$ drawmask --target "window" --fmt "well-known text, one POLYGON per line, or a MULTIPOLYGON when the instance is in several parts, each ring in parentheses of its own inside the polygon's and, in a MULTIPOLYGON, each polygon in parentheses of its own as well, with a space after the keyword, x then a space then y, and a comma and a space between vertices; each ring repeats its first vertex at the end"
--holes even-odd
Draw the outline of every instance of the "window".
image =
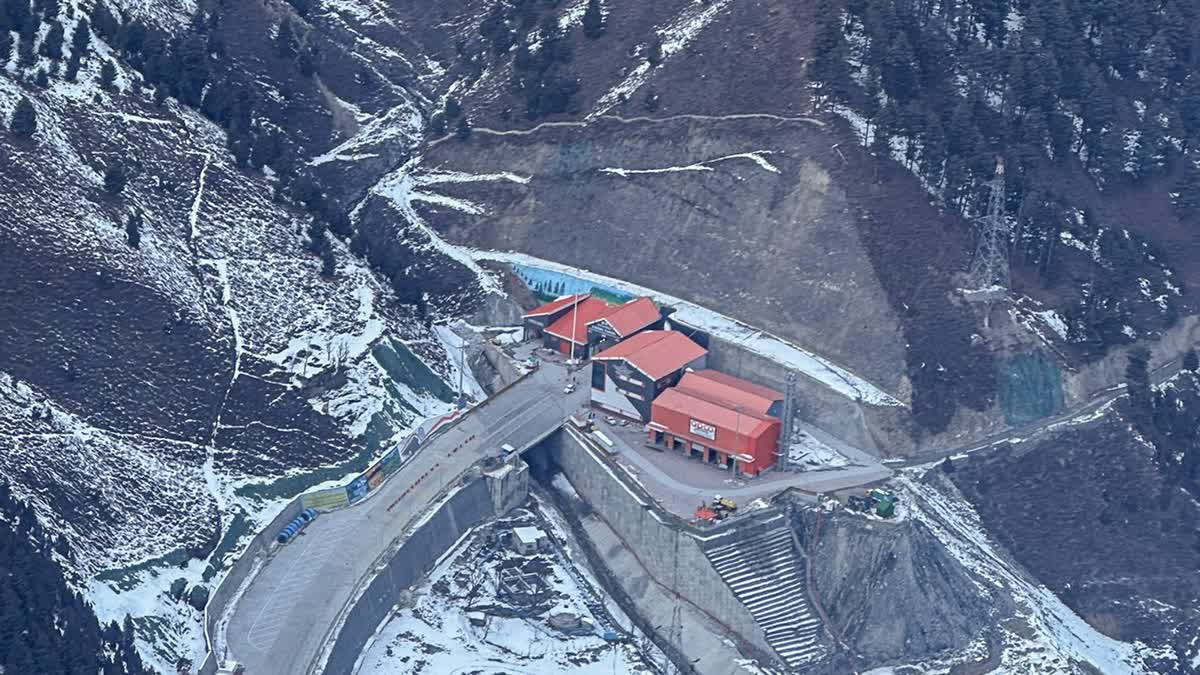
POLYGON ((596 390, 603 391, 605 390, 605 363, 596 361, 592 363, 592 388, 596 390))

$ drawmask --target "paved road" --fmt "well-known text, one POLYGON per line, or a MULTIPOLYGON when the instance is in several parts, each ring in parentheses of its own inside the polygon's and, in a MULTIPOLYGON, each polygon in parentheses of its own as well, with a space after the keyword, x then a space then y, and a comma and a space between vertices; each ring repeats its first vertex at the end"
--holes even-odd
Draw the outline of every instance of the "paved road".
POLYGON ((470 465, 505 442, 520 448, 559 426, 567 414, 587 400, 586 387, 564 396, 565 369, 548 363, 539 370, 464 417, 458 424, 429 442, 376 493, 363 504, 322 515, 295 542, 274 552, 229 613, 225 631, 217 631, 217 654, 225 644, 230 658, 243 662, 248 673, 301 675, 307 672, 318 655, 342 609, 361 581, 391 544, 422 511, 470 465), (397 501, 411 487, 412 491, 397 501))
POLYGON ((615 460, 629 473, 667 510, 681 517, 691 518, 701 501, 710 501, 716 493, 743 504, 761 497, 768 498, 786 489, 793 487, 812 492, 831 492, 885 480, 892 475, 892 471, 875 460, 860 466, 851 466, 835 470, 813 471, 796 473, 776 471, 756 479, 732 479, 727 472, 676 453, 658 451, 627 442, 623 433, 605 427, 605 435, 613 440, 617 450, 615 460))
MULTIPOLYGON (((911 467, 938 461, 947 457, 962 454, 969 454, 1005 443, 1026 441, 1062 427, 1080 423, 1082 418, 1090 419, 1126 393, 1126 384, 1122 382, 1094 392, 1089 399, 1074 406, 1057 415, 1017 427, 1008 428, 969 443, 949 448, 920 451, 908 457, 902 462, 890 464, 894 467, 911 467)), ((1160 385, 1177 375, 1182 367, 1182 359, 1177 357, 1160 364, 1149 373, 1151 385, 1160 385)))

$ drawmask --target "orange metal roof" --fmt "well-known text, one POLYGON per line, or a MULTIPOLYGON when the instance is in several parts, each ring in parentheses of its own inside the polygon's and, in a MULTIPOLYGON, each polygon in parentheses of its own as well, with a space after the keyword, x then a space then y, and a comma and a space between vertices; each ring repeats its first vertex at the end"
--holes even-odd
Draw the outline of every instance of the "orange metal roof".
POLYGON ((561 297, 551 302, 534 309, 529 312, 524 314, 523 318, 551 315, 590 296, 586 293, 570 295, 561 297))
POLYGON ((703 399, 676 388, 667 388, 654 399, 652 406, 666 409, 745 437, 756 438, 767 432, 773 424, 780 423, 777 419, 760 416, 747 411, 740 412, 715 402, 703 399))
POLYGON ((565 314, 546 328, 545 332, 578 345, 585 345, 587 341, 587 323, 604 317, 613 310, 613 306, 601 300, 591 297, 586 297, 575 305, 565 314))
POLYGON ((707 369, 699 371, 685 373, 676 387, 689 394, 734 408, 741 406, 743 411, 764 415, 768 412, 773 402, 785 399, 783 394, 769 388, 760 386, 718 371, 707 369))
POLYGON ((619 343, 595 356, 595 360, 622 359, 652 379, 658 380, 684 367, 688 364, 707 354, 706 350, 681 333, 674 331, 655 330, 641 332, 619 343))
POLYGON ((653 323, 661 318, 658 308, 650 298, 642 297, 630 301, 619 307, 608 315, 591 323, 606 321, 620 337, 624 338, 653 323))

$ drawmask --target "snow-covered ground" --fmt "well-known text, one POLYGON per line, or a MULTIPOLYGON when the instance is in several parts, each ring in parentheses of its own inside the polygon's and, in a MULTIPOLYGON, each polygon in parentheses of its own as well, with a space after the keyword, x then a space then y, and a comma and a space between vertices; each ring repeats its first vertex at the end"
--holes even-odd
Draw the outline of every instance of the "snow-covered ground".
MULTIPOLYGON (((730 4, 732 0, 717 0, 710 2, 692 2, 669 24, 655 31, 662 44, 662 63, 685 50, 692 41, 730 4)), ((626 100, 649 80, 655 68, 648 60, 644 60, 645 52, 642 53, 643 60, 634 67, 623 81, 604 94, 597 102, 595 110, 587 116, 588 121, 606 113, 624 99, 626 100)))
MULTIPOLYGON (((424 219, 415 208, 415 203, 424 202, 475 215, 485 214, 485 208, 469 200, 440 194, 423 188, 444 183, 488 182, 503 181, 524 185, 530 178, 507 172, 476 175, 450 171, 422 169, 422 157, 418 155, 381 179, 371 192, 389 199, 406 221, 423 230, 429 238, 428 247, 434 252, 443 254, 466 267, 476 275, 483 289, 498 292, 499 285, 494 276, 488 273, 462 248, 446 242, 424 219)), ((357 219, 358 211, 357 207, 351 217, 357 219)))
POLYGON ((738 343, 747 350, 770 359, 810 377, 843 396, 872 405, 883 406, 903 406, 898 399, 846 369, 821 356, 816 355, 778 337, 754 328, 722 314, 667 294, 614 278, 520 253, 484 250, 470 250, 470 256, 477 261, 493 261, 518 264, 550 271, 616 289, 633 296, 649 296, 660 304, 674 307, 676 311, 672 318, 683 324, 694 327, 731 342, 738 343))
POLYGON ((1117 641, 1098 632, 1068 607, 1048 588, 1033 581, 1005 556, 988 535, 973 507, 963 499, 951 496, 919 479, 919 470, 910 470, 896 480, 901 487, 901 503, 910 509, 911 517, 930 529, 953 557, 969 571, 981 589, 999 590, 1012 597, 1028 630, 1002 628, 1003 644, 998 672, 1019 673, 1067 673, 1088 672, 1073 664, 1086 663, 1101 673, 1115 675, 1149 674, 1155 672, 1146 662, 1153 650, 1142 644, 1117 641))
POLYGON ((759 151, 731 154, 687 165, 656 168, 633 169, 608 167, 600 169, 600 172, 625 177, 636 175, 687 172, 713 172, 712 164, 737 159, 750 161, 765 171, 778 174, 780 170, 766 159, 764 155, 774 154, 774 151, 764 150, 759 151))
POLYGON ((831 447, 804 430, 799 430, 793 436, 793 440, 789 450, 789 460, 793 462, 799 462, 813 468, 840 468, 850 464, 849 460, 831 447))
POLYGON ((400 608, 382 627, 360 660, 359 675, 538 675, 556 673, 567 675, 638 675, 652 672, 644 663, 635 645, 608 643, 585 626, 595 621, 585 602, 585 592, 553 552, 520 557, 507 546, 493 546, 489 541, 492 532, 508 532, 513 525, 535 523, 531 516, 518 512, 517 518, 475 531, 444 557, 424 583, 416 589, 413 606, 400 608), (529 603, 506 598, 499 592, 497 574, 501 568, 520 568, 546 582, 545 595, 529 603), (579 617, 584 627, 570 634, 550 626, 549 616, 579 617))

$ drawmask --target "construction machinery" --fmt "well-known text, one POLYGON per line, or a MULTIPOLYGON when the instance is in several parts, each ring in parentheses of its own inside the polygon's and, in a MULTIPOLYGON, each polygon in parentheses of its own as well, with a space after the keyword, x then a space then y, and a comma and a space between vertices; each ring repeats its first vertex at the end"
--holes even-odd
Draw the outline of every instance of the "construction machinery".
POLYGON ((898 499, 893 492, 876 488, 865 492, 863 496, 851 495, 847 501, 847 505, 850 509, 862 512, 874 511, 876 515, 882 518, 890 518, 894 516, 898 499))
POLYGON ((705 502, 701 502, 700 506, 695 510, 694 517, 699 521, 710 522, 714 522, 722 520, 732 515, 737 509, 737 505, 734 500, 717 495, 715 495, 711 503, 705 502))

